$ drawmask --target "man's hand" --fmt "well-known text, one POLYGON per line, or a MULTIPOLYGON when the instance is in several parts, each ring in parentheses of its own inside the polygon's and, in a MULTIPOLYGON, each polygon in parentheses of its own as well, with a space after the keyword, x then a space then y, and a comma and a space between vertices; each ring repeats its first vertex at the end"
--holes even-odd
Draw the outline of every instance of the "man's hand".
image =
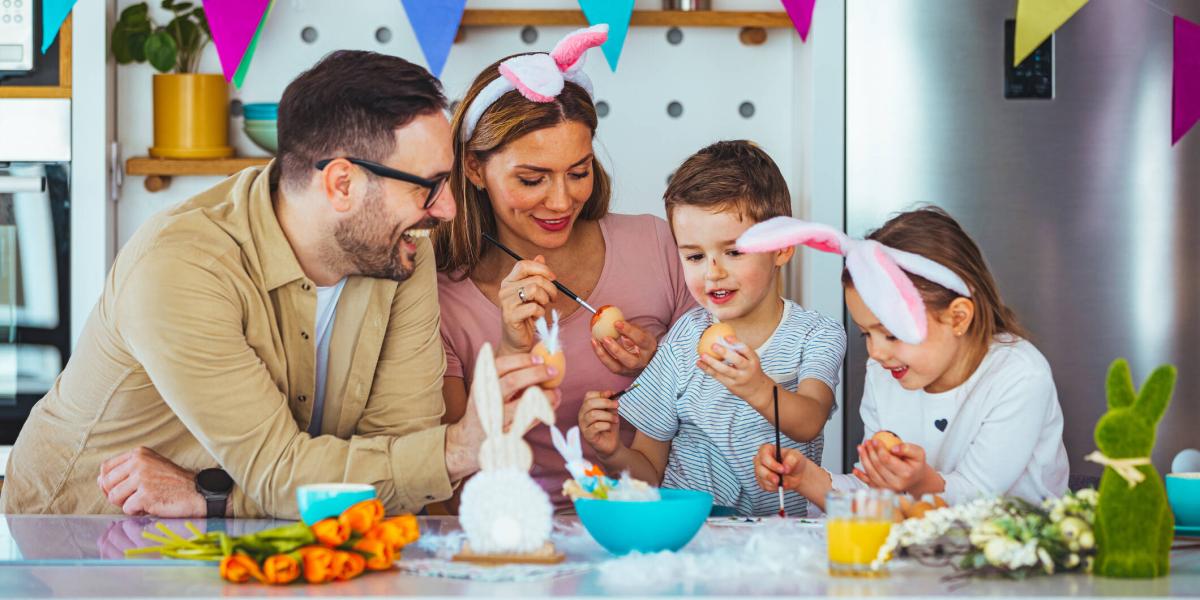
POLYGON ((195 474, 180 467, 148 448, 140 447, 111 458, 103 463, 97 482, 110 503, 121 508, 126 515, 148 515, 167 518, 203 518, 207 516, 206 502, 195 487, 195 474))

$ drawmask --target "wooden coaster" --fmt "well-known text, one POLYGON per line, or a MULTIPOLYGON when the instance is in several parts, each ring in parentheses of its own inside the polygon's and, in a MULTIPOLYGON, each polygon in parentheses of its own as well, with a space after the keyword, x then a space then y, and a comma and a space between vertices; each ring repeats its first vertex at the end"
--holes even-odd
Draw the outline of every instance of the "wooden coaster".
POLYGON ((487 565, 518 564, 557 564, 565 561, 565 555, 557 551, 552 543, 548 542, 539 550, 528 554, 477 554, 472 551, 468 543, 464 542, 459 554, 455 555, 452 560, 458 562, 466 562, 487 565))

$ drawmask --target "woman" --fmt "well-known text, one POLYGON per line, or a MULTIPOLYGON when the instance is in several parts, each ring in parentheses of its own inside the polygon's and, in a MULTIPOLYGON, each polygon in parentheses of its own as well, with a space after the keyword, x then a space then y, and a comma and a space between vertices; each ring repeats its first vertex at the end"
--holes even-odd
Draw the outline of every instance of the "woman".
MULTIPOLYGON (((536 342, 533 321, 557 311, 567 365, 556 415, 561 430, 574 426, 586 390, 626 388, 648 363, 657 349, 657 339, 694 303, 685 286, 677 251, 666 222, 656 217, 608 214, 611 180, 592 150, 597 118, 588 82, 580 69, 583 51, 602 42, 607 30, 602 26, 570 34, 550 55, 521 55, 492 64, 477 76, 457 110, 452 123, 456 158, 449 182, 460 207, 455 220, 435 233, 434 241, 438 260, 442 334, 447 356, 444 390, 447 423, 463 417, 475 356, 484 342, 494 345, 499 355, 529 351, 536 342), (590 313, 554 287, 552 281, 559 281, 594 307, 610 304, 620 308, 628 321, 617 323, 620 339, 595 342, 591 336, 590 313), (558 65, 561 91, 531 90, 520 81, 521 74, 558 65), (528 260, 516 261, 483 240, 485 232, 528 260)), ((548 428, 537 428, 526 437, 534 451, 533 477, 545 488, 560 509, 570 504, 559 492, 568 472, 551 443, 548 428)))

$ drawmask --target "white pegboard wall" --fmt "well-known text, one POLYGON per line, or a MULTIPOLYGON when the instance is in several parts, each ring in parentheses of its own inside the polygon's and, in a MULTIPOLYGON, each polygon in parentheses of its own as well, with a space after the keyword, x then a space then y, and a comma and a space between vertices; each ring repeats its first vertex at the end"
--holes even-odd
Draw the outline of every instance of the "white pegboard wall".
MULTIPOLYGON (((609 111, 599 124, 597 153, 613 175, 615 212, 663 214, 661 197, 668 176, 691 152, 719 139, 748 138, 760 143, 779 163, 798 197, 793 138, 797 102, 793 96, 794 48, 800 42, 792 29, 770 29, 767 43, 757 47, 740 44, 737 28, 682 28, 682 42, 671 44, 663 27, 631 27, 616 74, 610 70, 600 50, 591 51, 586 69, 595 83, 597 100, 607 103, 609 111), (679 103, 683 112, 677 119, 667 113, 671 102, 679 103), (742 116, 743 103, 753 107, 753 116, 742 116)), ((426 65, 399 0, 283 0, 276 5, 266 25, 243 87, 230 95, 247 103, 275 101, 296 75, 333 50, 347 48, 386 52, 426 65), (310 42, 303 40, 305 30, 316 38, 310 42)), ((533 50, 548 50, 571 27, 537 27, 537 42, 525 43, 520 27, 474 28, 467 29, 464 41, 453 46, 441 78, 451 100, 460 97, 479 70, 502 56, 533 50)), ((118 136, 124 156, 143 155, 152 142, 150 82, 152 69, 144 65, 118 68, 118 136)), ((130 177, 121 191, 119 237, 122 244, 149 215, 216 182, 218 178, 175 177, 169 190, 151 195, 141 187, 141 178, 130 177)), ((532 8, 579 9, 575 0, 470 0, 468 8, 532 8)), ((716 1, 716 10, 780 10, 777 0, 716 1)), ((240 118, 231 122, 231 139, 240 154, 262 154, 240 131, 240 118)), ((210 46, 201 65, 203 71, 220 72, 215 50, 210 46)), ((661 9, 659 0, 638 0, 637 9, 661 9)), ((134 3, 120 0, 118 9, 134 3)))

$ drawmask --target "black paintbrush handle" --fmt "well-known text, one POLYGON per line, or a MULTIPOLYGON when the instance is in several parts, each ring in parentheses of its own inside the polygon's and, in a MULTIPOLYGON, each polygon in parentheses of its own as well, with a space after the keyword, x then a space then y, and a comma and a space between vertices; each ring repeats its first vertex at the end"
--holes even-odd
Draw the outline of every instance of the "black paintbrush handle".
MULTIPOLYGON (((482 237, 517 261, 526 260, 501 243, 488 233, 484 232, 482 237)), ((576 302, 588 309, 593 313, 597 312, 565 286, 557 281, 550 282, 559 290, 576 302)))

